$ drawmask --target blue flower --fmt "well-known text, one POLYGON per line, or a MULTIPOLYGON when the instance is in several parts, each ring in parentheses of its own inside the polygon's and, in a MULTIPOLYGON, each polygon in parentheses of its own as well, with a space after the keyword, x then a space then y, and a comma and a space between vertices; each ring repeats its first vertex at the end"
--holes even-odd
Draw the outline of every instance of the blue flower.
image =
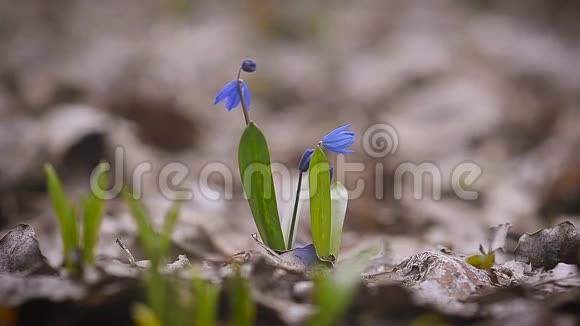
POLYGON ((299 170, 302 172, 307 172, 309 168, 309 164, 312 156, 314 152, 314 149, 308 149, 306 150, 305 150, 299 163, 299 170))
POLYGON ((346 130, 351 127, 351 124, 347 124, 336 129, 331 132, 322 138, 321 144, 326 148, 331 151, 338 153, 342 153, 346 154, 355 152, 346 148, 351 145, 355 142, 354 138, 355 132, 346 130))
POLYGON ((334 173, 334 168, 332 165, 329 170, 330 174, 330 181, 332 184, 332 181, 334 173))
POLYGON ((240 82, 247 109, 249 112, 251 100, 251 95, 248 87, 245 81, 240 79, 238 80, 234 80, 226 84, 216 97, 214 103, 217 104, 224 100, 226 101, 226 110, 230 111, 237 107, 240 103, 240 95, 238 89, 237 83, 240 82))
POLYGON ((242 62, 241 69, 245 72, 250 73, 256 71, 257 66, 256 62, 250 59, 246 59, 242 62))

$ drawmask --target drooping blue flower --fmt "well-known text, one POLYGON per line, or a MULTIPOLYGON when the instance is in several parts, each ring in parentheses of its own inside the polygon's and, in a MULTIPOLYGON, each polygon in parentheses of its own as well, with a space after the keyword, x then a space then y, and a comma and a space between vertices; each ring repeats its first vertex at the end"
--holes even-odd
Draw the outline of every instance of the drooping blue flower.
POLYGON ((299 163, 299 170, 302 172, 306 172, 308 171, 311 158, 314 152, 314 149, 309 149, 305 150, 299 163))
POLYGON ((246 59, 242 62, 241 69, 245 72, 250 73, 256 71, 257 66, 256 62, 250 59, 246 59))
POLYGON ((240 103, 240 95, 238 89, 237 83, 240 82, 247 109, 250 110, 251 99, 251 95, 248 87, 245 81, 240 79, 238 80, 234 80, 226 84, 222 90, 218 94, 215 99, 214 104, 217 104, 224 100, 225 100, 226 110, 230 111, 237 107, 240 103))
POLYGON ((355 132, 347 130, 351 127, 351 124, 347 124, 330 132, 330 133, 323 137, 321 144, 327 149, 337 153, 345 153, 343 154, 353 153, 354 151, 347 149, 350 146, 355 142, 354 138, 355 132))

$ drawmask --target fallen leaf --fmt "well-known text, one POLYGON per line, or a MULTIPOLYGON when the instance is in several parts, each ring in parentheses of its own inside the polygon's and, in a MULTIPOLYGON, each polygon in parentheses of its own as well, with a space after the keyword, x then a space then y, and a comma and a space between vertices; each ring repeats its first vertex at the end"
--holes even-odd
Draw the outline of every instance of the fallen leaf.
POLYGON ((578 255, 580 248, 580 234, 571 222, 566 221, 559 224, 555 227, 550 229, 542 229, 531 234, 525 234, 519 239, 518 244, 515 250, 515 260, 530 264, 534 268, 539 268, 552 269, 560 262, 571 264, 578 263, 578 255))
POLYGON ((18 226, 7 233, 0 241, 0 273, 16 273, 29 275, 30 274, 55 274, 54 269, 48 263, 46 257, 43 256, 39 248, 37 239, 34 237, 35 233, 32 227, 26 224, 19 224, 18 226))
POLYGON ((333 262, 320 258, 317 254, 314 245, 310 244, 302 247, 297 247, 291 250, 274 250, 269 248, 258 239, 256 234, 252 234, 252 236, 257 243, 273 258, 278 260, 288 267, 295 270, 306 271, 319 266, 325 266, 330 268, 334 266, 333 262))
POLYGON ((508 232, 512 225, 509 223, 504 223, 490 228, 488 235, 487 252, 484 254, 489 254, 494 252, 499 249, 503 250, 505 245, 506 239, 508 232))

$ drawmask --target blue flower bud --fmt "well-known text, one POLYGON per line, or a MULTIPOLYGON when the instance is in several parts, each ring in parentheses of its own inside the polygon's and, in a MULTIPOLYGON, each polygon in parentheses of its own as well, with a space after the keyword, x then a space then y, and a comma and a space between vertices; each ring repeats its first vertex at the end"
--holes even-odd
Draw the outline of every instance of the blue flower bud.
POLYGON ((330 180, 332 183, 334 172, 334 168, 335 167, 331 166, 329 171, 330 173, 330 180))
POLYGON ((243 71, 249 73, 256 71, 257 66, 256 62, 250 59, 245 59, 242 63, 242 65, 241 66, 243 71))
POLYGON ((298 167, 301 172, 307 172, 308 170, 311 158, 314 151, 314 149, 308 149, 306 150, 305 150, 299 163, 299 167, 298 167))

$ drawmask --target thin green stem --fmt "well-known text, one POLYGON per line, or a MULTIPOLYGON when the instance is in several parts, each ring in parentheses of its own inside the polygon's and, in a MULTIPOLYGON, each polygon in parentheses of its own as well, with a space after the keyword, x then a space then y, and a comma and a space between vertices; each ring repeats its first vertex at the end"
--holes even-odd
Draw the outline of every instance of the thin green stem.
POLYGON ((297 213, 299 200, 300 200, 300 193, 303 173, 300 170, 298 181, 295 200, 292 217, 290 230, 288 240, 287 247, 288 251, 292 249, 292 241, 294 234, 294 230, 297 213))
POLYGON ((250 120, 248 108, 247 108, 245 100, 243 93, 242 85, 242 81, 240 77, 242 69, 241 66, 238 71, 237 78, 237 88, 240 98, 244 116, 246 126, 249 125, 250 120))

